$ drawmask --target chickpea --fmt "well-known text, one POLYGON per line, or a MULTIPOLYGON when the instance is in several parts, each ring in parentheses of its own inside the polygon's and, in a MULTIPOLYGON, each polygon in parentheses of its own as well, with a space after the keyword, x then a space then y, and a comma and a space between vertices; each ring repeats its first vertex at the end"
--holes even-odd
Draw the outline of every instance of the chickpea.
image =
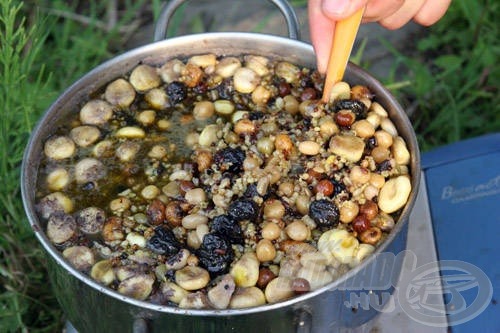
POLYGON ((393 136, 384 130, 379 130, 374 133, 374 136, 377 142, 377 147, 387 148, 391 147, 393 143, 393 136))
POLYGON ((187 233, 187 238, 186 240, 187 244, 190 248, 197 249, 201 246, 201 241, 198 237, 196 230, 192 230, 187 233))
POLYGON ((266 155, 271 155, 275 148, 275 145, 273 141, 268 137, 263 137, 257 140, 257 148, 259 152, 266 155))
POLYGON ((272 240, 278 239, 280 237, 281 233, 281 229, 277 223, 272 222, 268 222, 263 225, 261 232, 261 236, 265 239, 272 240))
POLYGON ((379 193, 379 189, 376 187, 372 185, 367 185, 369 186, 366 186, 363 192, 364 195, 367 200, 373 200, 379 193))
POLYGON ((249 68, 241 67, 236 70, 233 77, 233 81, 235 90, 241 93, 252 93, 260 83, 261 78, 259 76, 256 72, 249 68))
POLYGON ((157 121, 157 125, 158 129, 163 131, 167 130, 171 128, 172 124, 169 120, 165 119, 161 119, 157 121))
POLYGON ((340 208, 340 221, 344 223, 348 223, 352 222, 359 212, 359 208, 358 204, 353 201, 349 200, 350 201, 345 201, 340 208))
POLYGON ((142 64, 134 68, 130 76, 129 80, 132 86, 138 91, 143 92, 149 90, 158 86, 161 84, 161 79, 157 73, 155 68, 146 64, 142 64))
POLYGON ((274 219, 278 220, 282 218, 284 216, 285 212, 285 208, 283 204, 279 200, 271 199, 272 200, 267 200, 264 204, 264 219, 274 219))
POLYGON ((273 121, 269 121, 271 122, 267 122, 261 125, 260 130, 264 135, 269 135, 274 134, 278 131, 278 127, 276 123, 273 121))
POLYGON ((118 217, 114 216, 113 216, 109 218, 108 218, 104 224, 102 231, 102 233, 103 237, 106 242, 112 242, 118 240, 123 240, 125 237, 122 227, 122 219, 118 217))
POLYGON ((188 190, 185 194, 185 198, 187 202, 191 204, 196 205, 200 204, 206 201, 206 195, 205 191, 201 188, 194 188, 190 190, 188 190))
POLYGON ((284 105, 284 109, 289 113, 293 115, 297 114, 299 110, 299 103, 296 98, 292 95, 288 95, 283 97, 284 105))
POLYGON ((251 156, 247 156, 244 161, 243 164, 243 168, 245 171, 252 170, 253 170, 259 167, 260 163, 259 159, 255 157, 251 156))
POLYGON ((108 84, 105 91, 105 99, 110 103, 117 106, 122 107, 127 107, 134 101, 136 94, 135 90, 129 82, 124 79, 120 78, 108 84))
POLYGON ((196 156, 196 160, 198 167, 198 171, 202 172, 210 168, 212 164, 212 154, 210 151, 204 150, 198 150, 196 156))
POLYGON ((264 262, 273 260, 275 258, 276 254, 276 249, 271 241, 267 239, 262 239, 257 243, 256 248, 256 254, 257 258, 260 262, 264 262))
POLYGON ((286 153, 291 152, 294 147, 294 145, 292 141, 288 135, 286 134, 278 134, 275 139, 275 146, 277 150, 282 151, 286 153))
POLYGON ((276 184, 281 178, 281 172, 279 170, 273 169, 275 170, 271 170, 270 177, 269 179, 271 184, 276 184))
POLYGON ((152 110, 144 110, 137 115, 137 121, 144 125, 148 126, 154 123, 155 121, 156 115, 156 111, 152 110))
POLYGON ((157 88, 149 90, 145 95, 144 98, 146 102, 148 102, 151 107, 157 110, 161 110, 165 109, 168 105, 168 97, 164 89, 158 88, 157 88))
POLYGON ((390 155, 390 153, 388 149, 387 148, 378 146, 379 147, 374 147, 372 150, 371 155, 376 163, 380 163, 385 160, 389 159, 390 155))
POLYGON ((379 189, 385 184, 385 178, 381 175, 377 173, 371 173, 369 183, 379 189))
POLYGON ((238 135, 234 132, 233 131, 229 131, 224 137, 224 140, 228 143, 238 143, 240 139, 238 135))
POLYGON ((148 157, 155 159, 161 159, 167 156, 167 149, 164 147, 160 145, 154 145, 148 153, 148 157))
POLYGON ((375 129, 373 125, 365 119, 364 119, 357 121, 352 125, 352 129, 355 131, 357 136, 364 138, 368 138, 373 136, 375 132, 375 129))
POLYGON ((339 131, 337 124, 331 119, 327 119, 323 121, 320 120, 320 133, 324 138, 328 138, 335 134, 339 131))
POLYGON ((351 170, 349 177, 352 183, 356 185, 359 185, 367 183, 370 179, 370 171, 357 165, 356 164, 351 170))
POLYGON ((148 200, 151 200, 155 198, 160 194, 160 190, 157 186, 153 185, 149 185, 145 187, 144 187, 142 191, 141 192, 142 197, 148 200))
POLYGON ((294 187, 293 183, 289 182, 284 182, 279 185, 278 190, 280 192, 285 196, 289 197, 293 195, 294 191, 294 187))
POLYGON ((293 240, 299 241, 303 241, 307 239, 310 235, 310 231, 308 227, 300 220, 296 220, 288 225, 285 229, 286 232, 289 237, 293 240))
POLYGON ((252 93, 251 97, 253 102, 257 105, 265 105, 268 101, 271 96, 271 93, 268 89, 261 85, 258 85, 252 93))
POLYGON ((256 127, 254 123, 249 119, 240 119, 234 126, 234 132, 239 135, 249 135, 255 133, 256 129, 256 127))
POLYGON ((296 200, 295 204, 297 209, 299 213, 303 215, 307 215, 309 213, 309 209, 310 197, 306 195, 299 195, 296 200))
POLYGON ((122 212, 126 210, 130 207, 131 203, 129 199, 125 197, 120 197, 111 201, 109 206, 110 206, 111 211, 116 212, 122 212))
POLYGON ((202 120, 210 118, 214 114, 215 110, 214 104, 210 101, 202 101, 197 103, 196 103, 193 109, 193 115, 196 120, 202 120))
POLYGON ((370 99, 373 98, 373 94, 369 89, 368 87, 361 85, 356 85, 351 88, 351 98, 354 99, 359 99, 366 98, 370 99))

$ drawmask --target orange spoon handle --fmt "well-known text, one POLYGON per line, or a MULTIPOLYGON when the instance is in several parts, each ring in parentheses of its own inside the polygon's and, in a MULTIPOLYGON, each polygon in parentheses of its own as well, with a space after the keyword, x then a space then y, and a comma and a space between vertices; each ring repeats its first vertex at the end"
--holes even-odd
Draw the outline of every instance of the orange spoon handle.
POLYGON ((364 11, 364 6, 351 16, 343 20, 336 22, 335 27, 334 36, 327 69, 327 73, 324 86, 322 100, 326 104, 329 100, 331 91, 333 86, 338 82, 342 80, 349 58, 361 21, 364 11))

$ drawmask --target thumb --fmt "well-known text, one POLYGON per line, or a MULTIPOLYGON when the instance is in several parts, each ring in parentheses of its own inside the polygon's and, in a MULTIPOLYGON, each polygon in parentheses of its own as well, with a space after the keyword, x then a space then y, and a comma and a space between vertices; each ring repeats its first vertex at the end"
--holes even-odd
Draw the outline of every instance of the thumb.
POLYGON ((328 17, 333 20, 338 20, 346 18, 352 15, 358 10, 363 7, 367 4, 368 0, 321 0, 321 9, 324 15, 328 17))

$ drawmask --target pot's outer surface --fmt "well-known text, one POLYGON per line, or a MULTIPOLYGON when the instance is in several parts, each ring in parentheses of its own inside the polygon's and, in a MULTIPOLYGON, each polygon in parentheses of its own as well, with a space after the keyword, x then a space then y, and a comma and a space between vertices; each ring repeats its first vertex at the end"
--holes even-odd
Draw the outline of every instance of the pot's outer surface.
MULTIPOLYGON (((65 91, 47 111, 32 134, 24 156, 21 179, 22 195, 26 212, 33 229, 49 256, 49 271, 55 293, 69 320, 79 332, 139 332, 145 330, 155 332, 256 332, 287 332, 300 331, 329 332, 344 327, 356 327, 368 321, 378 313, 375 309, 365 310, 361 308, 355 311, 343 303, 351 299, 352 292, 338 289, 342 285, 370 286, 370 278, 381 274, 386 265, 376 260, 377 256, 373 255, 339 279, 320 289, 281 303, 240 310, 188 310, 156 305, 127 297, 100 285, 87 276, 77 271, 66 262, 44 234, 45 224, 40 221, 35 210, 35 193, 38 169, 45 140, 51 134, 56 124, 67 118, 68 114, 79 112, 79 107, 88 100, 90 96, 112 80, 129 72, 140 63, 157 65, 173 58, 209 53, 220 55, 258 54, 263 56, 285 60, 301 66, 315 67, 315 57, 312 47, 308 44, 286 38, 254 33, 209 33, 180 37, 152 44, 130 51, 103 64, 87 74, 65 91)), ((387 252, 398 254, 406 248, 407 221, 416 197, 420 178, 420 158, 415 134, 406 115, 398 103, 380 83, 360 68, 349 63, 344 79, 351 84, 364 84, 375 94, 377 101, 385 107, 399 132, 406 142, 411 155, 410 165, 412 189, 408 203, 403 210, 400 219, 385 242, 376 250, 376 254, 387 252)), ((399 274, 399 269, 394 269, 392 282, 399 274)), ((385 290, 374 290, 374 294, 380 294, 385 290)), ((389 282, 386 290, 392 290, 389 282)), ((379 304, 388 300, 384 297, 379 304)))

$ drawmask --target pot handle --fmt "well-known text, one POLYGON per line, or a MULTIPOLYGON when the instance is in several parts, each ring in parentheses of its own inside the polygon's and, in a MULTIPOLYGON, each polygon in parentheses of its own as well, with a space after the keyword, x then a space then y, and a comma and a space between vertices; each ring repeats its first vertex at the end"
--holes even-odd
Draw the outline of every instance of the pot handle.
POLYGON ((309 311, 303 309, 298 312, 297 316, 297 320, 296 333, 308 333, 312 332, 312 317, 309 311))
MULTIPOLYGON (((161 11, 157 22, 155 26, 154 37, 155 42, 162 40, 166 38, 166 33, 168 25, 174 13, 186 0, 172 0, 165 3, 161 11)), ((294 39, 300 39, 299 27, 299 23, 295 12, 293 8, 287 0, 268 0, 276 5, 281 12, 285 18, 287 25, 289 38, 294 39)))

